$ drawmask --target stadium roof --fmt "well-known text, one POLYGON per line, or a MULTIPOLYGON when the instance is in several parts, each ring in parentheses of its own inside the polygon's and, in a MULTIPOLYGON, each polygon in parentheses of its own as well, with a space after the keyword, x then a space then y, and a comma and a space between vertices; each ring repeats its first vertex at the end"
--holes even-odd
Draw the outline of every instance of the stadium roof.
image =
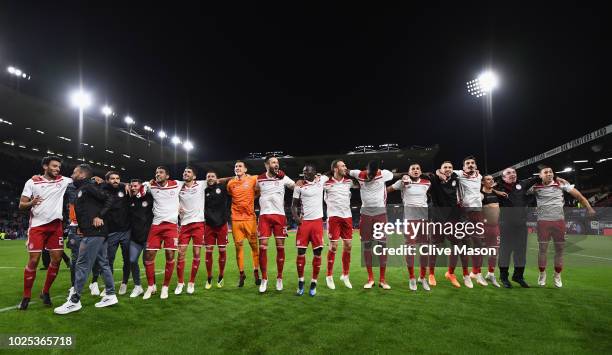
POLYGON ((85 115, 83 124, 82 141, 79 142, 78 110, 59 106, 22 94, 0 84, 0 140, 3 144, 3 151, 28 152, 38 158, 50 154, 60 155, 66 160, 76 163, 84 161, 102 168, 122 169, 136 173, 151 168, 161 162, 170 164, 186 162, 187 156, 183 149, 176 149, 170 145, 162 146, 154 133, 149 137, 137 132, 105 125, 104 119, 85 115))

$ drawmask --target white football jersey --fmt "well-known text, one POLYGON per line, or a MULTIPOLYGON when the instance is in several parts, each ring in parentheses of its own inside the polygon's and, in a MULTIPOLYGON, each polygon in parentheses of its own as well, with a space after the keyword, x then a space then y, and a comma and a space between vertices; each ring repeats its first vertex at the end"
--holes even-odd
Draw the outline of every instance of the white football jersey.
POLYGON ((184 182, 173 180, 167 180, 166 185, 162 186, 155 182, 149 187, 154 200, 153 207, 153 225, 158 225, 164 222, 168 222, 177 224, 180 204, 179 201, 179 194, 184 182))
POLYGON ((352 217, 350 204, 351 192, 350 190, 353 183, 351 179, 345 178, 337 180, 333 177, 324 183, 325 200, 327 207, 327 218, 334 216, 344 218, 352 217))
POLYGON ((60 175, 54 180, 48 180, 43 177, 38 181, 28 180, 25 185, 23 190, 22 195, 31 199, 39 195, 42 199, 40 204, 30 209, 30 227, 34 227, 46 224, 58 219, 63 220, 63 202, 64 194, 69 184, 74 181, 70 178, 64 177, 60 175))
POLYGON ((415 181, 412 181, 409 176, 405 176, 400 180, 396 181, 392 186, 395 191, 399 190, 401 193, 403 203, 404 217, 407 220, 414 220, 427 219, 428 215, 427 193, 431 185, 430 179, 420 178, 415 181))
POLYGON ((259 204, 260 208, 260 215, 272 214, 279 215, 285 215, 284 203, 285 187, 292 188, 295 184, 293 180, 286 176, 281 179, 275 178, 269 178, 265 172, 257 177, 257 184, 260 190, 259 204))
POLYGON ((482 175, 479 174, 471 176, 467 175, 463 170, 454 170, 455 174, 457 174, 457 178, 459 182, 458 195, 458 199, 461 206, 462 207, 482 208, 482 197, 481 193, 482 179, 482 175))
POLYGON ((366 181, 367 177, 367 171, 354 170, 350 170, 349 175, 357 179, 360 185, 360 193, 362 204, 361 213, 365 215, 378 215, 386 212, 386 199, 387 195, 385 182, 389 181, 393 179, 393 173, 388 170, 379 170, 371 181, 366 181))
POLYGON ((184 183, 179 193, 180 208, 182 209, 182 213, 180 213, 180 219, 181 225, 185 225, 196 222, 204 222, 205 220, 204 210, 205 206, 205 195, 206 181, 194 181, 193 185, 189 187, 184 183))
POLYGON ((315 220, 323 218, 323 198, 324 184, 330 179, 326 176, 320 176, 320 178, 312 182, 304 181, 304 185, 300 187, 296 186, 293 193, 293 197, 301 200, 303 215, 303 220, 315 220))

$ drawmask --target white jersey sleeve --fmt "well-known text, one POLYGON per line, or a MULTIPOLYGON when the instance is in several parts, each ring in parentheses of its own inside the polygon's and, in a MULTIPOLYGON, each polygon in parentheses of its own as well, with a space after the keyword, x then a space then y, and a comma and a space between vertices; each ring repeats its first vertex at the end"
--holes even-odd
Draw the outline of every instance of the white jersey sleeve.
POLYGON ((576 185, 568 184, 560 184, 561 189, 565 192, 569 192, 573 190, 575 186, 576 185))
POLYGON ((381 171, 382 175, 382 178, 384 182, 390 181, 393 180, 394 176, 394 174, 390 171, 386 169, 381 171))
POLYGON ((349 173, 350 176, 356 178, 358 178, 360 174, 361 171, 359 170, 350 170, 349 173))
POLYGON ((403 187, 403 182, 402 180, 398 180, 390 186, 397 191, 402 189, 403 187))
POLYGON ((22 196, 30 198, 34 197, 33 194, 33 183, 32 178, 25 183, 25 185, 23 191, 21 195, 22 196))
POLYGON ((295 183, 292 179, 285 175, 283 178, 282 183, 283 181, 284 186, 290 189, 294 188, 295 184, 295 183))

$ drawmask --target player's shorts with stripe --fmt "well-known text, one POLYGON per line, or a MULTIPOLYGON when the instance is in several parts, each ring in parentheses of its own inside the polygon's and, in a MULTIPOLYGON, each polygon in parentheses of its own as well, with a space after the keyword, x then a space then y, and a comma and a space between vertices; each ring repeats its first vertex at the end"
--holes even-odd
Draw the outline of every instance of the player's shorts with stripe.
POLYGON ((64 250, 62 221, 59 218, 53 221, 46 224, 34 227, 30 227, 28 231, 28 242, 27 246, 29 252, 42 252, 43 249, 50 250, 64 250))
POLYGON ((565 242, 566 225, 564 220, 552 221, 545 221, 541 220, 537 222, 537 226, 538 242, 547 242, 551 240, 551 239, 555 242, 565 242))
POLYGON ((380 238, 374 238, 374 227, 375 223, 387 223, 387 217, 386 213, 373 216, 361 214, 360 219, 359 225, 360 233, 360 237, 361 241, 368 241, 377 240, 381 242, 386 242, 387 238, 383 231, 383 236, 380 238))
POLYGON ((408 234, 405 235, 405 240, 407 244, 424 244, 428 243, 428 236, 425 230, 427 221, 421 220, 407 220, 408 225, 407 226, 408 230, 408 234), (417 223, 421 225, 415 228, 412 226, 417 226, 417 223))
POLYGON ((308 220, 302 221, 301 225, 299 225, 296 235, 296 246, 299 248, 307 248, 309 243, 311 243, 313 249, 322 248, 323 246, 323 222, 322 218, 314 220, 308 220))
POLYGON ((202 246, 204 242, 205 226, 204 222, 195 222, 185 225, 181 226, 179 232, 179 237, 178 246, 188 246, 191 239, 193 239, 193 246, 202 246))
POLYGON ((328 228, 328 236, 331 241, 338 241, 339 239, 348 240, 352 240, 353 226, 351 217, 345 218, 337 216, 333 216, 328 218, 327 222, 328 228))
POLYGON ((223 224, 222 226, 218 226, 214 227, 207 224, 205 228, 204 242, 206 246, 212 246, 216 245, 221 246, 226 246, 228 243, 227 235, 228 233, 228 228, 227 224, 223 224))
POLYGON ((244 239, 248 239, 250 241, 257 241, 257 222, 254 218, 253 220, 232 220, 232 234, 235 242, 237 243, 242 242, 244 239))
POLYGON ((163 248, 167 250, 177 250, 178 244, 178 232, 177 225, 173 223, 167 222, 163 222, 158 225, 152 225, 149 231, 146 249, 149 250, 160 250, 162 247, 163 242, 163 248))
POLYGON ((258 232, 259 238, 268 238, 273 235, 277 238, 287 238, 287 224, 285 215, 271 214, 267 214, 265 215, 260 215, 258 223, 258 232))

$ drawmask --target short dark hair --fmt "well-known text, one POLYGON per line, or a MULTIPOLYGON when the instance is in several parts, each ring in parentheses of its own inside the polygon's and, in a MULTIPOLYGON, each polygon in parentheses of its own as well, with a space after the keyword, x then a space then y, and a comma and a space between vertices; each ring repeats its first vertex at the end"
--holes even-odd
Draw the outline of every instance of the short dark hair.
POLYGON ((135 178, 137 179, 132 179, 131 178, 130 183, 138 183, 142 184, 144 182, 140 179, 135 178))
POLYGON ((467 160, 474 160, 474 162, 476 162, 476 158, 472 155, 468 155, 470 156, 467 156, 463 159, 462 164, 463 166, 467 160))
POLYGON ((193 174, 197 176, 198 174, 197 175, 197 170, 195 169, 196 168, 190 165, 188 165, 183 169, 185 170, 189 169, 190 170, 194 173, 193 174))
POLYGON ((161 165, 157 167, 156 166, 156 170, 161 169, 159 170, 164 170, 167 175, 170 175, 170 171, 169 170, 166 166, 161 165))
POLYGON ((552 170, 552 167, 551 167, 547 165, 542 164, 538 165, 538 171, 541 172, 543 170, 548 168, 552 170))
POLYGON ((410 162, 409 164, 409 168, 414 165, 418 165, 420 169, 421 168, 422 168, 420 163, 415 161, 416 162, 410 162))
POLYGON ((451 161, 447 160, 443 161, 440 165, 446 164, 447 163, 453 165, 451 161))
POLYGON ((236 160, 234 164, 234 165, 240 163, 242 163, 245 167, 247 166, 245 162, 241 160, 236 160))
POLYGON ((316 165, 312 162, 305 162, 304 167, 312 167, 316 173, 316 165))
POLYGON ((110 170, 112 171, 108 171, 105 175, 105 180, 108 181, 112 175, 116 175, 120 177, 120 174, 116 171, 110 170))
POLYGON ((85 173, 86 177, 87 178, 91 178, 93 175, 93 170, 90 164, 81 164, 79 165, 78 166, 79 170, 83 171, 85 173))
POLYGON ((56 161, 61 164, 62 164, 62 159, 57 156, 47 156, 43 158, 41 162, 41 166, 47 165, 52 161, 56 161))
POLYGON ((213 170, 208 170, 206 174, 212 173, 216 175, 217 175, 217 172, 213 170))
POLYGON ((264 162, 267 163, 269 163, 269 160, 273 158, 277 158, 278 160, 278 157, 272 154, 267 154, 269 155, 266 155, 264 162))
POLYGON ((333 169, 336 168, 339 162, 343 162, 343 160, 339 159, 335 159, 337 160, 333 160, 331 164, 331 170, 333 173, 333 169))
POLYGON ((380 162, 377 160, 372 160, 367 163, 367 170, 372 171, 376 171, 378 170, 380 166, 380 162))

